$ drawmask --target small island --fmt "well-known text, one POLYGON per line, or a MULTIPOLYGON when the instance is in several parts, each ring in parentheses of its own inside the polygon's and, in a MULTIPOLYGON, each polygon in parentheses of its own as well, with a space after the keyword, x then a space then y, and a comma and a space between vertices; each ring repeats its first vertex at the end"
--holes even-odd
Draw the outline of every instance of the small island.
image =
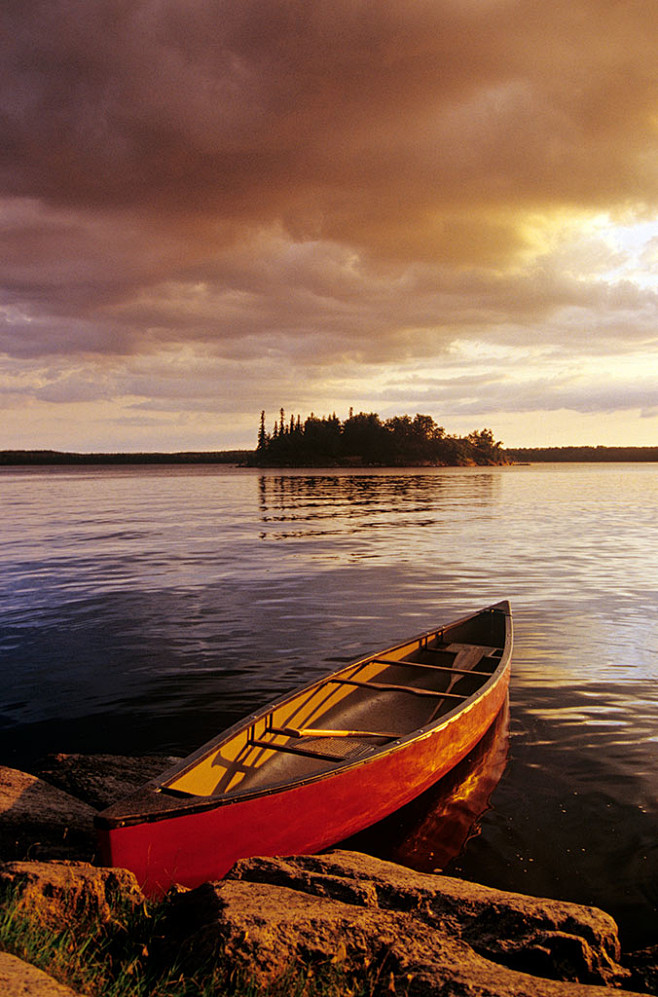
POLYGON ((300 415, 287 417, 282 408, 271 433, 266 430, 266 412, 262 411, 256 451, 249 461, 251 466, 268 467, 386 466, 390 467, 415 466, 467 466, 508 464, 510 460, 490 429, 475 430, 464 437, 450 435, 428 415, 395 416, 382 422, 376 413, 351 413, 343 422, 336 415, 317 417, 312 413, 302 424, 300 415))

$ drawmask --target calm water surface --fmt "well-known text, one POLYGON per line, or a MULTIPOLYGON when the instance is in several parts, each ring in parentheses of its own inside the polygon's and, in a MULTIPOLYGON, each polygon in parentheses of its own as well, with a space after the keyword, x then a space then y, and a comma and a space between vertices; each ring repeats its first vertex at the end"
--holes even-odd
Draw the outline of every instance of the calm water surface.
POLYGON ((507 758, 498 750, 497 785, 476 832, 447 870, 491 885, 603 906, 618 919, 627 944, 658 942, 658 464, 574 465, 360 472, 264 472, 227 468, 3 469, 0 474, 3 543, 0 549, 0 762, 29 768, 46 752, 185 753, 265 701, 353 657, 506 597, 513 603, 515 634, 507 758))

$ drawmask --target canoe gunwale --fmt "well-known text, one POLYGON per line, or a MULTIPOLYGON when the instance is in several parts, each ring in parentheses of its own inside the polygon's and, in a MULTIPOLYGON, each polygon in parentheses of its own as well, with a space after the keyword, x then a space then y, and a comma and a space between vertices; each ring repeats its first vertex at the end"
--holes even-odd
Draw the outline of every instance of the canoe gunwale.
MULTIPOLYGON (((512 648, 511 610, 506 600, 444 626, 432 629, 379 652, 357 659, 334 673, 326 675, 305 687, 298 688, 242 719, 126 798, 108 808, 96 817, 94 823, 98 830, 109 830, 172 819, 241 804, 248 801, 271 796, 334 778, 340 773, 350 772, 408 748, 412 742, 424 740, 454 722, 492 692, 509 670, 512 648), (264 786, 207 796, 194 795, 168 786, 196 767, 200 761, 237 735, 304 694, 320 688, 332 681, 340 681, 338 675, 372 662, 376 662, 411 644, 437 639, 485 614, 494 612, 505 614, 504 642, 497 665, 490 673, 465 669, 444 669, 455 674, 469 674, 486 679, 472 694, 462 699, 449 711, 417 728, 390 739, 387 743, 367 745, 357 757, 341 759, 336 757, 332 768, 264 786)), ((381 663, 437 668, 444 671, 443 666, 426 666, 420 663, 389 659, 381 663)))

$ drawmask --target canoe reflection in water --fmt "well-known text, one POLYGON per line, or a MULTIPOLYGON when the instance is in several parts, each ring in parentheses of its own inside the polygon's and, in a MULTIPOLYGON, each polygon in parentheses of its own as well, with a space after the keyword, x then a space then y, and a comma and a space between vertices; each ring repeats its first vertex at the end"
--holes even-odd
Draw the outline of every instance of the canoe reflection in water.
POLYGON ((469 840, 479 834, 479 820, 489 808, 489 801, 506 768, 509 748, 509 700, 507 698, 494 723, 476 747, 452 771, 419 797, 390 816, 343 842, 338 847, 352 849, 395 862, 421 872, 439 872, 459 855, 469 840))

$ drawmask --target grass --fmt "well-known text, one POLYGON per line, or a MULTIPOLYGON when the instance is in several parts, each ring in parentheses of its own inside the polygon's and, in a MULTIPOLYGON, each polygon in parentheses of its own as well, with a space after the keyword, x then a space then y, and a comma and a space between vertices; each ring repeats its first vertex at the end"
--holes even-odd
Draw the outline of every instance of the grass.
POLYGON ((158 969, 153 966, 152 952, 157 944, 158 923, 162 920, 162 912, 149 910, 145 907, 132 908, 117 901, 108 920, 77 914, 62 917, 62 927, 54 928, 34 918, 22 902, 19 891, 9 891, 4 895, 0 920, 0 948, 42 969, 61 982, 91 997, 152 997, 188 993, 183 987, 173 991, 171 986, 176 974, 176 966, 158 969))
POLYGON ((387 989, 378 987, 375 981, 356 981, 334 965, 312 970, 302 967, 291 967, 285 977, 264 988, 233 969, 219 951, 217 958, 191 972, 174 956, 165 935, 168 901, 134 907, 119 898, 113 905, 109 920, 84 912, 65 912, 56 929, 38 921, 22 901, 20 891, 9 889, 0 896, 0 950, 10 953, 43 970, 55 979, 87 997, 367 997, 387 989))

